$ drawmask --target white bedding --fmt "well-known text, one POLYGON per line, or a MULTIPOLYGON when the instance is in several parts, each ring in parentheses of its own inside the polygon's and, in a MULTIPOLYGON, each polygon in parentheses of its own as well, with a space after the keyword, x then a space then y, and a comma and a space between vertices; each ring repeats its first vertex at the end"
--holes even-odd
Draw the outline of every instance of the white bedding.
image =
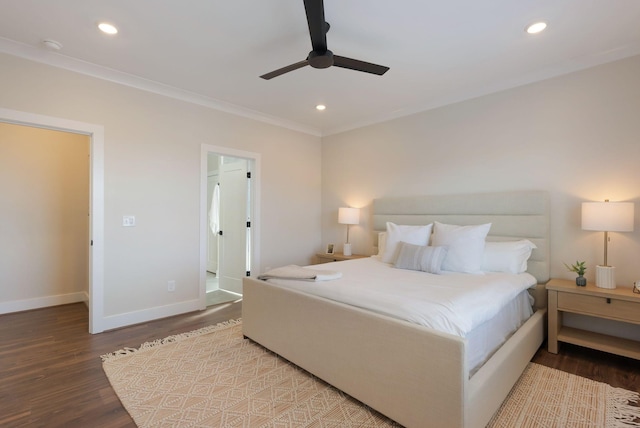
POLYGON ((466 357, 470 377, 505 343, 507 339, 527 321, 532 315, 531 297, 528 292, 524 291, 519 294, 516 298, 506 305, 497 315, 473 329, 466 337, 468 343, 466 357))
POLYGON ((275 279, 268 281, 281 285, 397 318, 412 322, 444 332, 465 337, 475 328, 492 319, 498 312, 523 291, 536 284, 536 280, 531 274, 489 273, 479 275, 452 273, 437 275, 416 271, 396 269, 374 257, 325 264, 321 267, 342 272, 342 278, 324 282, 315 282, 275 279))
POLYGON ((335 271, 312 269, 295 265, 289 265, 279 268, 273 269, 258 276, 258 279, 266 280, 267 279, 292 279, 310 281, 327 281, 337 279, 343 275, 339 272, 335 271))

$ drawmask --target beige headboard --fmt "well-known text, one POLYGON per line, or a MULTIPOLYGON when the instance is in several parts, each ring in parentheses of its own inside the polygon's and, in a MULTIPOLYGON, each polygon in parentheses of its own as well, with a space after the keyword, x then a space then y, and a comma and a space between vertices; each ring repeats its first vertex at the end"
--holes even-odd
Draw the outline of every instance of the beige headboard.
POLYGON ((522 191, 497 193, 448 195, 433 195, 409 197, 397 197, 373 199, 373 226, 376 231, 386 231, 386 222, 389 221, 397 224, 416 225, 428 224, 434 221, 460 225, 470 225, 488 223, 492 224, 487 240, 498 241, 525 239, 531 240, 536 246, 528 263, 528 272, 537 278, 539 283, 546 283, 549 279, 549 197, 546 191, 522 191))

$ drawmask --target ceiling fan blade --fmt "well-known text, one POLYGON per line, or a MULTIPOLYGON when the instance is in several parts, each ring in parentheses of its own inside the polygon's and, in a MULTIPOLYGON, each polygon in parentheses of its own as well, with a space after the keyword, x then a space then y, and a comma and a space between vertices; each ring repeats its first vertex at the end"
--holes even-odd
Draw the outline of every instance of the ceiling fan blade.
POLYGON ((281 75, 298 69, 308 65, 309 61, 305 59, 305 60, 292 64, 271 72, 265 74, 260 77, 266 80, 269 80, 273 78, 281 75))
POLYGON ((336 55, 333 55, 334 64, 332 65, 339 67, 358 71, 365 72, 378 75, 382 75, 386 73, 389 69, 389 67, 379 65, 349 58, 336 55))
POLYGON ((328 28, 328 26, 325 20, 323 0, 304 0, 305 8, 313 51, 322 52, 327 51, 327 44, 326 35, 328 28))
POLYGON ((325 20, 324 8, 324 4, 323 0, 303 0, 306 14, 311 42, 313 50, 309 54, 306 60, 301 61, 260 76, 263 79, 268 80, 281 75, 305 66, 309 65, 315 68, 322 69, 334 66, 379 75, 385 74, 389 69, 388 67, 340 56, 334 55, 327 47, 327 42, 326 35, 329 30, 330 26, 325 20))

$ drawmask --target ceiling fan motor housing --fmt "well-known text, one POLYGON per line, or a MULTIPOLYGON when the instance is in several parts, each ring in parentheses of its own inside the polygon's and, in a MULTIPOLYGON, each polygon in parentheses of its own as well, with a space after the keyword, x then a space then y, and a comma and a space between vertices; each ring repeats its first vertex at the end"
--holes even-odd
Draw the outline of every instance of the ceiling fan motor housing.
POLYGON ((314 68, 321 69, 330 67, 334 64, 334 60, 332 51, 326 50, 325 52, 321 52, 311 51, 308 56, 307 59, 310 65, 314 68))

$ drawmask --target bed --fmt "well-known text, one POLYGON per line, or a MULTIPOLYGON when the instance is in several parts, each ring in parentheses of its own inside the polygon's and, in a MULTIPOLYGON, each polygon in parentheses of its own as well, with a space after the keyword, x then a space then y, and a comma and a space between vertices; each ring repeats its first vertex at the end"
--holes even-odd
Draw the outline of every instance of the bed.
POLYGON ((546 302, 544 285, 549 275, 549 201, 546 192, 529 191, 520 192, 462 195, 440 195, 416 197, 375 199, 372 206, 374 230, 384 230, 387 222, 408 225, 423 225, 437 221, 448 224, 465 225, 492 224, 487 241, 509 241, 526 238, 536 245, 527 266, 538 285, 529 291, 535 296, 535 313, 475 371, 468 361, 469 344, 466 338, 358 307, 253 278, 243 280, 243 334, 248 337, 407 427, 484 427, 496 411, 542 342, 545 329, 546 302))

